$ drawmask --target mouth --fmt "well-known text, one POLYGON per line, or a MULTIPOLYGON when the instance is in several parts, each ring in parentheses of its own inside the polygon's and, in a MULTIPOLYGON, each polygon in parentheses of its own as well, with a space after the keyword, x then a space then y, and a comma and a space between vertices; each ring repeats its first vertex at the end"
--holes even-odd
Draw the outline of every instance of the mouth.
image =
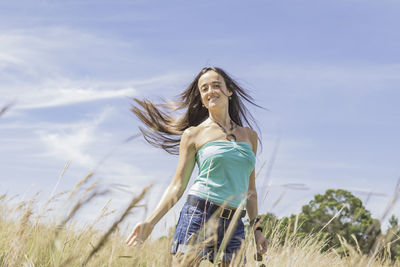
POLYGON ((208 101, 216 100, 220 97, 216 96, 212 96, 208 98, 208 101))

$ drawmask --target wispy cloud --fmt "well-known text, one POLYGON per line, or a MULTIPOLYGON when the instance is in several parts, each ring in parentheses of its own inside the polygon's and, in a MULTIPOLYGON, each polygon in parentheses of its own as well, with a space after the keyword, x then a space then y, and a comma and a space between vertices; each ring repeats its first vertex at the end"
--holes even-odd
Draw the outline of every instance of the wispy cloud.
POLYGON ((55 77, 61 74, 67 74, 66 70, 69 70, 68 75, 75 74, 71 71, 71 67, 75 67, 77 71, 88 68, 98 68, 113 63, 117 63, 120 59, 123 63, 124 55, 123 51, 135 49, 135 43, 106 38, 98 36, 92 33, 76 30, 66 27, 37 27, 33 28, 4 31, 0 34, 0 69, 2 78, 8 77, 11 82, 13 77, 17 78, 24 74, 24 78, 39 79, 41 80, 50 77, 55 77), (105 52, 114 50, 122 52, 110 54, 105 52), (37 76, 45 74, 45 76, 37 76))
POLYGON ((3 32, 0 36, 0 93, 9 101, 16 100, 15 109, 29 109, 55 107, 100 100, 135 96, 140 92, 161 88, 165 89, 178 82, 182 73, 172 73, 154 74, 145 78, 139 78, 132 75, 137 67, 137 62, 147 62, 147 60, 141 60, 142 55, 135 50, 136 44, 132 41, 128 42, 100 37, 95 34, 63 27, 47 27, 41 28, 23 29, 3 32), (117 72, 126 72, 127 75, 112 76, 117 72))
POLYGON ((51 84, 46 84, 43 89, 31 90, 16 98, 17 104, 18 102, 17 108, 22 109, 26 109, 62 106, 105 99, 120 98, 136 95, 136 90, 133 88, 123 88, 125 85, 130 86, 121 81, 113 84, 109 82, 105 82, 100 84, 97 82, 77 82, 65 81, 64 83, 60 82, 52 81, 51 84), (97 89, 100 87, 106 87, 110 88, 106 90, 102 89, 97 89))
POLYGON ((95 71, 99 67, 118 61, 118 57, 112 59, 104 51, 116 50, 133 45, 113 40, 113 42, 95 35, 60 27, 54 28, 49 27, 40 29, 20 30, 4 32, 0 35, 0 90, 3 95, 17 101, 16 109, 25 109, 60 106, 112 98, 131 96, 136 94, 131 81, 122 80, 84 78, 70 71, 71 65, 76 65, 76 71, 88 69, 95 71))
POLYGON ((90 153, 89 148, 95 146, 96 142, 98 142, 99 136, 97 129, 99 125, 111 115, 112 109, 107 108, 99 115, 94 118, 76 123, 67 131, 66 130, 58 131, 54 131, 38 130, 37 133, 39 136, 41 141, 47 148, 45 155, 55 157, 64 160, 72 160, 73 162, 83 166, 88 166, 93 167, 96 162, 96 157, 90 153))

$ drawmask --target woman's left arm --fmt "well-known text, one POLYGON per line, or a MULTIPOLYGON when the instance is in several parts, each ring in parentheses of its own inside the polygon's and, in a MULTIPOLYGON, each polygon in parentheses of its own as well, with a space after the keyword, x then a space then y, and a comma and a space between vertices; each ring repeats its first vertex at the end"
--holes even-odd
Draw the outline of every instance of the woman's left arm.
MULTIPOLYGON (((249 183, 246 208, 248 216, 251 222, 257 218, 258 214, 258 206, 256 186, 255 179, 255 168, 251 174, 249 178, 249 183)), ((267 250, 268 241, 260 230, 255 230, 254 235, 255 233, 255 239, 257 248, 257 252, 264 254, 267 250)), ((254 154, 256 155, 257 151, 258 139, 258 135, 254 130, 250 130, 251 132, 250 137, 254 154)))

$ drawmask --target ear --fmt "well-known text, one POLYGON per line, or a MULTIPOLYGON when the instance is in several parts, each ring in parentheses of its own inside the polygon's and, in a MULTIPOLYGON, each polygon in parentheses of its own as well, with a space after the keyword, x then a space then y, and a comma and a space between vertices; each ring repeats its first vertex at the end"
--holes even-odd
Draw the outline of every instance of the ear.
POLYGON ((233 92, 228 89, 227 88, 228 94, 228 96, 232 96, 233 94, 233 92))

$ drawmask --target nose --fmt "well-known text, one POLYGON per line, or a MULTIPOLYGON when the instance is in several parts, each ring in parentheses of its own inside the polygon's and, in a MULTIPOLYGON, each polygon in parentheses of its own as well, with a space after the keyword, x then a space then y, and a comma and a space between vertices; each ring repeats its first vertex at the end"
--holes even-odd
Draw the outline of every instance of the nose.
POLYGON ((217 90, 212 86, 209 86, 207 89, 207 95, 211 95, 215 93, 214 92, 217 90))

